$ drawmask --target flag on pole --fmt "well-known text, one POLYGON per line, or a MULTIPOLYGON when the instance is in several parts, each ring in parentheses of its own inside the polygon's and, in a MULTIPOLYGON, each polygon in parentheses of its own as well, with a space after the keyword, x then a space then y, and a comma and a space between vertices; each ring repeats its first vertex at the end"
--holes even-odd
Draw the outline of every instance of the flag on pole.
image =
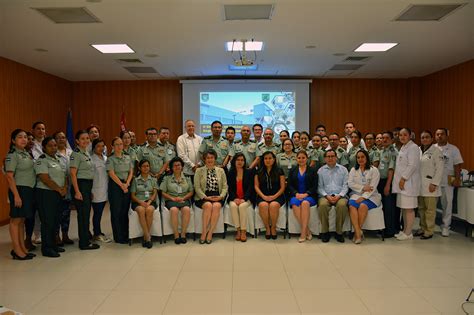
POLYGON ((126 121, 124 108, 122 108, 122 112, 120 122, 120 127, 121 131, 125 131, 127 130, 126 125, 126 121))
POLYGON ((67 113, 66 132, 66 137, 69 144, 72 149, 76 148, 75 147, 75 142, 73 129, 72 122, 72 113, 71 108, 69 108, 67 113))

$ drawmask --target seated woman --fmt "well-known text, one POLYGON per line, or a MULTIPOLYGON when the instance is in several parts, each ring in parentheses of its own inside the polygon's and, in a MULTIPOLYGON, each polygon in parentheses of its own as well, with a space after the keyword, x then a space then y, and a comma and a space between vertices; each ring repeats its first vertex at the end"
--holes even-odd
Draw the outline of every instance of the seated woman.
POLYGON ((363 240, 363 235, 362 228, 369 210, 380 206, 381 202, 381 196, 376 189, 380 179, 380 177, 378 169, 370 164, 370 160, 368 152, 364 150, 359 150, 356 155, 357 162, 356 166, 352 168, 349 174, 348 183, 349 188, 352 190, 351 196, 348 204, 351 221, 354 228, 355 234, 353 240, 355 244, 360 244, 363 240))
POLYGON ((310 216, 310 207, 317 205, 317 189, 318 177, 315 169, 307 166, 308 156, 307 152, 303 150, 298 152, 297 157, 298 166, 291 169, 288 178, 288 188, 291 199, 290 200, 290 206, 293 210, 294 214, 300 225, 301 229, 299 242, 312 239, 312 234, 308 227, 310 216))
POLYGON ((203 222, 202 233, 200 239, 200 244, 211 244, 214 230, 217 224, 224 201, 227 194, 228 188, 226 176, 224 170, 216 165, 217 154, 215 150, 210 149, 203 154, 205 165, 197 169, 194 177, 195 193, 195 205, 203 210, 202 217, 202 224, 203 222))
POLYGON ((265 239, 277 239, 277 229, 276 231, 280 207, 285 203, 284 193, 285 189, 285 177, 283 171, 276 165, 276 158, 272 151, 267 151, 262 156, 259 169, 254 179, 254 185, 257 196, 257 203, 260 216, 265 226, 266 232, 265 239))
POLYGON ((154 212, 156 208, 156 201, 158 185, 156 179, 150 175, 150 161, 143 159, 138 163, 139 172, 139 176, 135 177, 132 183, 131 190, 132 208, 138 213, 140 224, 143 230, 143 239, 142 246, 148 248, 152 248, 153 245, 151 239, 151 227, 152 225, 154 212))
POLYGON ((246 242, 247 238, 246 234, 247 222, 247 208, 251 205, 252 187, 252 178, 253 170, 245 168, 246 162, 245 155, 242 153, 236 153, 231 162, 231 167, 227 179, 229 191, 229 204, 234 225, 237 230, 235 239, 238 241, 246 242))
POLYGON ((191 179, 183 174, 184 161, 178 157, 174 157, 169 163, 170 168, 172 173, 164 178, 160 186, 160 190, 162 191, 162 195, 165 200, 165 206, 169 209, 171 216, 171 223, 176 244, 183 244, 187 243, 186 234, 187 229, 190 219, 190 213, 191 201, 194 191, 191 179), (178 214, 181 209, 181 235, 179 234, 178 225, 179 220, 178 218, 178 214))

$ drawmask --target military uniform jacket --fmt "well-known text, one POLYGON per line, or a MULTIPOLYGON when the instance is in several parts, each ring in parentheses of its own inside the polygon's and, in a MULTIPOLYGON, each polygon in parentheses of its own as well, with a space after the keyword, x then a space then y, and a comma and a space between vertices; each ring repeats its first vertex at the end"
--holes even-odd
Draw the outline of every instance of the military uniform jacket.
POLYGON ((204 137, 202 142, 199 148, 199 152, 202 156, 207 150, 212 149, 217 152, 217 157, 216 164, 218 165, 222 165, 224 161, 227 156, 228 155, 232 153, 232 150, 230 145, 228 141, 224 137, 220 137, 217 142, 214 141, 212 135, 210 136, 204 137))
MULTIPOLYGON (((44 174, 48 174, 51 179, 60 187, 64 187, 66 182, 66 178, 67 174, 66 167, 60 160, 59 156, 52 157, 46 154, 42 154, 37 160, 35 164, 35 171, 37 175, 44 174)), ((44 183, 38 178, 36 187, 47 190, 53 190, 44 183)))
POLYGON ((5 161, 5 168, 6 172, 13 172, 16 185, 19 186, 24 186, 32 188, 36 185, 36 177, 34 169, 34 163, 33 159, 29 153, 25 150, 20 150, 16 148, 12 148, 7 155, 5 161))

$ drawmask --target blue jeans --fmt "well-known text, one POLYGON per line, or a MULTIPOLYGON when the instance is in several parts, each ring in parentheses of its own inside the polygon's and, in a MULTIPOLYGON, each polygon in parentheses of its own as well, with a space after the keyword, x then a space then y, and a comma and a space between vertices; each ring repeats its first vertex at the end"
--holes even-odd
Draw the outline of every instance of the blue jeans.
POLYGON ((102 234, 101 227, 101 220, 104 208, 105 208, 106 202, 105 200, 104 202, 94 203, 95 202, 92 203, 93 213, 93 226, 94 236, 98 236, 102 234))

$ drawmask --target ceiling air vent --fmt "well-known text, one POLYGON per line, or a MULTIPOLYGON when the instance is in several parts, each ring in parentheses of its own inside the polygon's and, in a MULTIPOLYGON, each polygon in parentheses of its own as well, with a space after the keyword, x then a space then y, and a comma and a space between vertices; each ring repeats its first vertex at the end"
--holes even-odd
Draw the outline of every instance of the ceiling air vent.
POLYGON ((101 21, 90 12, 87 8, 83 7, 72 7, 62 8, 58 7, 56 8, 32 8, 50 20, 55 23, 61 24, 70 23, 101 23, 101 21))
POLYGON ((138 74, 153 73, 157 73, 157 71, 152 67, 124 67, 126 70, 133 74, 138 74))
POLYGON ((223 5, 224 21, 241 20, 270 20, 272 16, 274 8, 274 4, 261 4, 257 5, 223 5))
POLYGON ((461 3, 457 4, 441 4, 411 5, 406 9, 397 17, 396 16, 395 21, 439 21, 457 9, 458 9, 465 5, 465 3, 461 3))
POLYGON ((140 59, 132 58, 126 58, 124 59, 116 59, 117 62, 122 65, 128 65, 143 64, 143 63, 140 59))
POLYGON ((372 57, 368 56, 350 56, 343 60, 346 61, 350 61, 348 62, 357 61, 366 61, 370 59, 372 57))
POLYGON ((336 70, 341 71, 343 70, 348 71, 353 71, 357 70, 364 65, 360 64, 336 64, 329 70, 334 71, 336 70))

